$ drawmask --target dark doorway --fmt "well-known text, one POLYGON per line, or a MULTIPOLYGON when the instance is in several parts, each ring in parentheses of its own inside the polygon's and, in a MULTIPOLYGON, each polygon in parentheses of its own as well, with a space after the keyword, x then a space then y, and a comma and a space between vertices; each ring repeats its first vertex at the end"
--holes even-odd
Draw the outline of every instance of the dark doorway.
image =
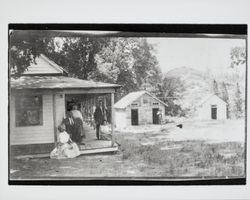
POLYGON ((131 124, 134 125, 138 125, 138 109, 131 109, 131 124))
POLYGON ((153 117, 153 124, 159 124, 159 115, 158 114, 159 108, 154 108, 152 109, 153 117))
POLYGON ((216 105, 212 105, 211 108, 211 118, 215 120, 217 119, 217 106, 216 105))

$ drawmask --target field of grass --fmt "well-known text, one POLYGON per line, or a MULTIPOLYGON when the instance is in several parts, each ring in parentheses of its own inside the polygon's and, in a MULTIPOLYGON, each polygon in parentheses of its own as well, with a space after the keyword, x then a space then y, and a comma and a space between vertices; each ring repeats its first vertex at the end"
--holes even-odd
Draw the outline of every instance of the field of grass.
MULTIPOLYGON (((176 135, 177 141, 173 134, 179 134, 178 130, 162 129, 154 129, 157 131, 139 133, 127 132, 116 132, 115 138, 119 145, 120 151, 116 154, 81 156, 73 159, 59 160, 53 160, 48 158, 42 159, 37 159, 21 160, 11 159, 10 165, 11 179, 65 177, 75 177, 79 178, 90 177, 156 177, 162 178, 181 177, 240 177, 245 176, 244 166, 245 160, 244 143, 236 140, 230 141, 227 137, 224 143, 221 135, 219 141, 209 140, 202 140, 194 134, 189 140, 186 137, 180 138, 181 135, 176 135)), ((199 132, 199 128, 204 131, 204 126, 184 126, 183 131, 192 132, 191 131, 199 132)), ((211 132, 214 126, 215 131, 222 130, 224 124, 213 124, 208 126, 211 132)), ((226 129, 234 131, 237 129, 230 128, 228 123, 226 129)), ((234 134, 228 132, 223 136, 234 134)), ((185 132, 181 132, 184 136, 185 132)))
POLYGON ((151 145, 140 145, 138 142, 125 139, 121 136, 118 136, 117 141, 121 142, 122 159, 136 163, 139 161, 145 164, 145 169, 143 166, 140 170, 144 171, 146 176, 151 176, 151 174, 147 172, 147 168, 154 168, 157 173, 153 175, 158 175, 162 177, 201 177, 238 176, 244 176, 244 148, 240 143, 234 142, 230 142, 210 144, 203 141, 192 140, 184 141, 177 141, 161 142, 151 145))

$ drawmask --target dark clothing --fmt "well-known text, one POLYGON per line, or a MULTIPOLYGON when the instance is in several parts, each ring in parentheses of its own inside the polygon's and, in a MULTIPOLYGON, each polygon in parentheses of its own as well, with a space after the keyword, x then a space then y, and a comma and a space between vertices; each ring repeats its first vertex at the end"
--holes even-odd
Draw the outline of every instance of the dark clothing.
POLYGON ((75 120, 74 118, 74 132, 72 136, 72 140, 78 143, 82 142, 81 141, 81 137, 84 137, 85 139, 85 136, 83 128, 83 122, 80 118, 76 118, 75 120))
POLYGON ((83 118, 82 113, 78 110, 75 109, 70 112, 72 117, 74 120, 74 131, 72 136, 72 140, 76 142, 76 143, 80 143, 83 136, 84 139, 85 137, 83 126, 83 118))
POLYGON ((94 114, 95 123, 98 124, 103 124, 104 119, 103 116, 103 112, 101 108, 100 107, 96 107, 94 114))
POLYGON ((100 128, 100 124, 96 124, 96 136, 99 141, 100 136, 99 135, 100 128))
POLYGON ((66 131, 70 136, 71 140, 74 132, 74 121, 72 117, 71 120, 69 118, 65 118, 63 121, 63 124, 65 124, 66 130, 66 131))
POLYGON ((99 138, 100 125, 103 124, 104 119, 103 116, 103 112, 101 108, 100 107, 96 107, 94 114, 94 117, 96 125, 96 136, 98 140, 99 138))

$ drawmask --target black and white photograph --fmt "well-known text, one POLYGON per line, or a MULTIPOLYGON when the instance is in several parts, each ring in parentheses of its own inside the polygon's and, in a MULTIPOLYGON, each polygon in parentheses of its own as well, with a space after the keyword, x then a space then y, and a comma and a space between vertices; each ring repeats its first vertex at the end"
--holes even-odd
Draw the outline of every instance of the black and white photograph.
POLYGON ((0 4, 0 174, 0 199, 21 200, 69 200, 73 199, 96 200, 160 200, 173 199, 204 200, 213 199, 222 200, 249 199, 250 195, 249 107, 249 48, 250 4, 248 0, 143 0, 104 0, 54 0, 32 1, 2 0, 0 4))
POLYGON ((46 23, 33 29, 29 25, 25 26, 10 24, 8 32, 9 42, 8 52, 9 80, 9 181, 37 180, 42 181, 78 180, 85 181, 98 180, 135 181, 201 181, 228 179, 246 179, 246 145, 247 39, 246 25, 231 25, 228 30, 243 29, 244 33, 217 33, 221 26, 213 26, 214 33, 208 28, 208 32, 185 32, 181 32, 183 27, 190 31, 191 26, 175 26, 180 28, 175 32, 170 28, 170 32, 158 30, 156 25, 149 30, 150 26, 140 25, 148 31, 136 31, 124 30, 114 30, 96 25, 78 27, 76 31, 74 27, 57 24, 55 29, 46 28, 46 23))

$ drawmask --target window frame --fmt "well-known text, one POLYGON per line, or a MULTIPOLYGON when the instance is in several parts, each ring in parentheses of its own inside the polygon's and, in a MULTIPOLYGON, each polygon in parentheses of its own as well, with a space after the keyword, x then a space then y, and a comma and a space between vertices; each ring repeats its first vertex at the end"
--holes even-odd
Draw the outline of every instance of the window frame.
POLYGON ((43 126, 43 95, 31 95, 33 94, 27 95, 28 94, 19 96, 19 95, 15 97, 15 127, 19 128, 20 127, 28 127, 39 126, 43 126), (21 115, 18 113, 25 112, 25 108, 26 110, 26 114, 29 111, 38 111, 39 115, 39 123, 35 124, 22 124, 18 118, 21 115), (38 101, 39 101, 38 105, 35 105, 27 110, 27 107, 19 107, 18 105, 20 100, 25 101, 25 99, 34 98, 35 98, 38 97, 38 101))

